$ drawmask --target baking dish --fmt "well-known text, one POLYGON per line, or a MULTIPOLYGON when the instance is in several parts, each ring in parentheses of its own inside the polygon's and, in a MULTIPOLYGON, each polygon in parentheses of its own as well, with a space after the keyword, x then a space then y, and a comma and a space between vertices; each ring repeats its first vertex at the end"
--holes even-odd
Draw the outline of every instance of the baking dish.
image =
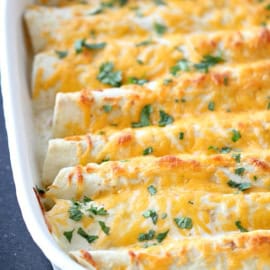
POLYGON ((16 190, 17 197, 25 223, 33 239, 50 261, 60 269, 71 270, 80 270, 84 269, 76 263, 63 252, 57 245, 50 234, 45 223, 41 210, 33 190, 34 186, 39 184, 39 175, 35 155, 35 151, 33 142, 35 137, 34 130, 32 125, 33 121, 31 108, 30 85, 29 81, 30 75, 31 57, 29 48, 26 45, 25 34, 23 26, 22 14, 27 6, 35 2, 32 0, 4 0, 0 2, 0 16, 1 65, 1 76, 3 103, 11 162, 16 190))

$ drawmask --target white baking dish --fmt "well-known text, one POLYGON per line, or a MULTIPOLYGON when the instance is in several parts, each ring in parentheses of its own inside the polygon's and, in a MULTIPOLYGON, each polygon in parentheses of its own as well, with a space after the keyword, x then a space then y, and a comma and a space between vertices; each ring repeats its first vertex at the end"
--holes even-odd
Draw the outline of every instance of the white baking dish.
POLYGON ((1 0, 0 3, 0 43, 1 49, 0 53, 1 63, 1 79, 4 110, 11 162, 18 201, 21 209, 24 220, 33 239, 52 263, 61 269, 66 270, 80 270, 84 269, 76 263, 60 249, 48 231, 39 206, 32 188, 39 183, 39 178, 33 142, 35 137, 32 125, 33 121, 32 117, 30 91, 29 83, 30 73, 29 63, 31 62, 29 51, 26 47, 25 36, 23 25, 22 15, 27 5, 32 4, 35 0, 1 0))

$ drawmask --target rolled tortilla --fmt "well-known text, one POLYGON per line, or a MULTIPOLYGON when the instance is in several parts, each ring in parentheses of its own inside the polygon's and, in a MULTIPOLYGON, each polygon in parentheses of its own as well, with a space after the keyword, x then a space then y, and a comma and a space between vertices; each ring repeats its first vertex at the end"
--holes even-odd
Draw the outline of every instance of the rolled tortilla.
MULTIPOLYGON (((102 130, 96 135, 91 134, 80 136, 68 137, 64 139, 56 139, 50 140, 43 171, 43 181, 45 185, 51 184, 53 180, 61 168, 80 164, 85 165, 90 162, 94 162, 98 163, 108 160, 124 160, 132 157, 150 154, 157 156, 170 155, 182 153, 187 153, 197 154, 202 153, 213 154, 216 150, 225 147, 230 147, 234 150, 249 151, 256 151, 253 149, 268 149, 270 140, 270 112, 267 111, 236 114, 228 113, 221 113, 209 114, 208 116, 186 118, 163 127, 152 126, 133 129, 129 128, 114 132, 111 130, 102 130)), ((168 120, 173 121, 168 114, 168 120)))
POLYGON ((239 230, 251 231, 261 229, 270 230, 270 193, 232 194, 220 194, 196 192, 182 192, 181 187, 170 187, 157 190, 155 194, 151 195, 146 187, 141 186, 132 190, 126 189, 107 196, 102 195, 90 202, 76 202, 68 200, 57 200, 53 208, 45 214, 51 232, 63 248, 67 251, 82 249, 98 250, 120 248, 139 248, 148 245, 168 243, 172 241, 181 241, 184 237, 201 236, 206 237, 239 232, 239 230), (89 235, 98 236, 95 241, 89 242, 77 232, 80 227, 89 235), (155 237, 145 240, 139 238, 140 234, 149 232, 151 230, 155 231, 155 237), (180 226, 175 219, 183 217, 189 219, 180 226), (67 240, 63 232, 73 231, 72 239, 67 240), (163 241, 158 242, 157 235, 166 232, 166 236, 163 241), (152 210, 154 219, 143 215, 147 210, 152 210), (104 232, 100 226, 99 221, 103 222, 109 229, 104 232), (77 216, 73 217, 74 211, 77 216))
MULTIPOLYGON (((166 77, 166 79, 172 77, 171 73, 182 77, 183 73, 188 72, 189 76, 185 80, 194 81, 193 77, 200 77, 192 72, 198 71, 194 67, 194 63, 200 63, 205 55, 215 56, 220 55, 220 64, 239 64, 257 60, 268 59, 270 47, 270 33, 268 28, 255 28, 248 31, 227 31, 215 32, 209 35, 201 34, 194 34, 186 36, 176 35, 166 38, 153 40, 152 43, 145 46, 135 46, 134 42, 130 41, 109 41, 104 48, 92 50, 83 48, 81 53, 76 53, 73 48, 68 51, 66 57, 62 58, 58 56, 57 51, 49 51, 39 54, 35 57, 32 81, 33 97, 37 108, 52 107, 56 93, 61 92, 72 92, 81 90, 85 88, 98 90, 110 87, 111 85, 101 82, 98 78, 102 64, 110 62, 114 64, 114 71, 122 71, 122 84, 138 83, 143 84, 146 82, 166 77)), ((242 65, 228 68, 228 72, 232 72, 235 76, 242 71, 242 65)), ((209 68, 210 70, 214 69, 219 74, 224 74, 224 68, 213 67, 209 68)), ((230 82, 222 80, 223 76, 214 79, 220 84, 226 84, 230 82)), ((86 42, 97 44, 97 41, 90 40, 86 42)))
MULTIPOLYGON (((46 193, 46 197, 52 199, 74 199, 81 200, 85 195, 94 199, 101 194, 113 193, 119 190, 141 186, 146 186, 155 185, 158 190, 172 186, 182 187, 182 191, 201 191, 210 192, 233 193, 241 190, 241 184, 247 187, 243 192, 269 192, 270 180, 269 174, 270 170, 270 157, 269 152, 260 152, 260 154, 256 153, 246 153, 232 152, 227 155, 219 154, 211 156, 199 155, 201 156, 184 155, 156 157, 139 157, 124 161, 110 161, 100 164, 96 164, 90 163, 84 167, 80 166, 64 168, 60 171, 52 184, 46 193), (239 168, 243 168, 243 174, 239 175, 234 172, 239 168)), ((230 149, 220 150, 227 153, 230 149)))
POLYGON ((93 11, 97 10, 96 2, 90 5, 76 5, 59 8, 37 6, 33 6, 28 9, 25 14, 25 19, 35 53, 47 49, 55 49, 60 50, 72 47, 76 40, 81 39, 88 38, 90 32, 97 42, 106 38, 107 43, 113 39, 122 39, 138 41, 148 39, 152 36, 158 37, 167 34, 185 34, 193 32, 228 30, 232 29, 237 30, 243 29, 243 25, 247 28, 261 25, 263 19, 266 24, 268 12, 264 5, 244 3, 236 11, 234 3, 225 3, 220 7, 214 4, 214 0, 211 6, 206 2, 199 1, 198 6, 192 2, 176 1, 168 1, 166 5, 157 5, 152 1, 138 1, 138 9, 130 8, 130 5, 125 5, 120 8, 104 8, 101 13, 93 14, 93 11), (159 25, 164 26, 161 33, 159 25), (134 15, 136 11, 139 16, 134 15))
POLYGON ((182 74, 177 78, 173 78, 168 85, 164 85, 163 80, 158 82, 147 84, 143 86, 132 86, 115 89, 109 89, 102 91, 97 91, 85 90, 75 93, 58 94, 54 111, 53 130, 53 137, 58 138, 74 135, 78 135, 90 132, 94 132, 111 125, 116 125, 119 129, 130 127, 133 122, 139 121, 142 110, 149 103, 153 109, 150 117, 152 125, 158 125, 160 116, 159 111, 161 108, 176 119, 180 119, 190 115, 199 115, 202 113, 213 111, 218 112, 230 111, 235 113, 250 110, 263 110, 268 107, 270 91, 270 60, 266 60, 247 64, 234 66, 211 71, 206 74, 182 74), (209 107, 212 103, 213 107, 209 107))
POLYGON ((87 269, 96 270, 111 270, 118 269, 129 270, 138 268, 142 270, 163 269, 194 270, 192 269, 209 270, 207 269, 225 270, 244 270, 267 269, 270 263, 269 259, 270 255, 269 249, 270 247, 270 235, 269 231, 261 231, 263 230, 246 233, 237 233, 230 235, 206 238, 202 237, 194 237, 165 244, 161 246, 153 246, 146 249, 139 249, 129 248, 117 250, 81 250, 71 251, 70 254, 73 258, 87 269))

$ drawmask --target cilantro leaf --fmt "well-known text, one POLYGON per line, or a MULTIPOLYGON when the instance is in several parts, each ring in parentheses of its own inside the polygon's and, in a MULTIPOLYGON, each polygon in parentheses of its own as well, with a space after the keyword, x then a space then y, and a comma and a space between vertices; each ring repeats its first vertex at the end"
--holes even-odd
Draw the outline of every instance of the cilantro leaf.
POLYGON ((70 231, 67 231, 63 232, 64 237, 65 236, 69 243, 71 242, 73 235, 74 229, 70 231))
POLYGON ((112 106, 110 105, 103 105, 103 107, 102 107, 104 111, 104 112, 108 113, 112 111, 112 106))
POLYGON ((193 227, 193 223, 191 218, 189 217, 177 217, 179 218, 175 218, 174 220, 177 226, 182 229, 191 229, 193 227))
POLYGON ((178 136, 179 140, 183 140, 184 138, 184 132, 180 132, 178 136))
POLYGON ((233 142, 237 142, 241 137, 241 135, 239 131, 234 129, 232 131, 232 137, 231 138, 233 142))
POLYGON ((69 52, 65 51, 55 50, 55 52, 58 56, 61 60, 62 59, 66 57, 67 57, 68 53, 69 52))
POLYGON ((103 207, 99 208, 95 206, 91 205, 90 209, 86 210, 94 214, 95 215, 105 216, 108 215, 108 211, 103 207))
POLYGON ((215 103, 212 101, 210 101, 208 105, 208 110, 213 111, 215 110, 215 103))
POLYGON ((236 221, 235 223, 236 227, 241 231, 239 232, 248 232, 248 230, 241 225, 241 221, 236 221))
POLYGON ((148 155, 152 153, 153 153, 153 147, 149 147, 143 150, 143 155, 148 155))
POLYGON ((114 71, 114 64, 111 62, 106 62, 101 65, 99 69, 99 73, 97 77, 97 79, 101 82, 105 84, 108 84, 114 87, 118 87, 121 86, 122 82, 122 72, 120 71, 114 71))
POLYGON ((151 105, 145 105, 142 110, 140 116, 140 121, 138 122, 132 123, 132 127, 134 128, 138 128, 148 126, 151 124, 150 121, 150 115, 152 111, 151 105))
POLYGON ((167 30, 167 27, 164 25, 160 23, 156 23, 158 22, 154 23, 154 28, 155 32, 159 35, 163 35, 167 30))
POLYGON ((105 222, 101 221, 98 221, 99 224, 102 230, 105 234, 109 235, 110 229, 110 227, 106 226, 105 222))
POLYGON ((162 233, 160 233, 156 236, 156 240, 160 243, 165 239, 169 231, 169 230, 166 231, 162 233))
POLYGON ((90 244, 96 240, 97 238, 98 240, 98 236, 94 235, 90 235, 88 234, 80 227, 77 231, 78 234, 86 240, 88 240, 86 241, 90 244))
POLYGON ((245 168, 241 167, 235 169, 235 174, 238 174, 236 175, 242 176, 244 173, 245 172, 245 168))
POLYGON ((154 239, 155 235, 155 231, 153 230, 149 230, 149 232, 145 233, 140 233, 138 237, 138 241, 140 241, 140 242, 154 239))
POLYGON ((130 77, 128 80, 129 83, 134 84, 143 85, 149 81, 146 79, 139 79, 135 77, 130 77))
POLYGON ((224 62, 224 59, 221 57, 220 56, 204 55, 203 58, 200 63, 196 64, 194 64, 194 68, 199 71, 207 73, 210 67, 211 67, 219 63, 224 62))
POLYGON ((157 190, 155 186, 151 185, 147 187, 148 192, 152 195, 151 196, 155 195, 157 192, 157 190))
POLYGON ((160 116, 159 125, 161 127, 163 127, 170 124, 174 122, 174 118, 165 112, 166 111, 160 110, 159 114, 160 112, 160 116))
POLYGON ((190 70, 189 63, 187 59, 180 59, 182 60, 178 61, 176 65, 171 67, 170 69, 170 73, 175 76, 176 76, 179 71, 188 71, 190 70))
POLYGON ((251 188, 251 184, 247 182, 239 183, 236 182, 232 180, 229 180, 227 183, 230 187, 239 189, 240 191, 244 191, 251 188))
POLYGON ((151 209, 149 210, 148 210, 143 213, 143 217, 147 218, 151 218, 154 225, 156 225, 158 220, 158 215, 156 211, 151 209))
POLYGON ((75 221, 80 221, 82 218, 83 214, 80 209, 80 204, 76 202, 73 202, 73 203, 69 209, 68 211, 69 213, 69 218, 75 221))

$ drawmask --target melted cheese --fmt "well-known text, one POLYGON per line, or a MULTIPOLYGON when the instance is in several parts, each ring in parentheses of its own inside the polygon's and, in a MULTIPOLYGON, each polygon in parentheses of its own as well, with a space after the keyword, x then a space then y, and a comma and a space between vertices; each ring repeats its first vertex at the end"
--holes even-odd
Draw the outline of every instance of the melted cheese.
POLYGON ((240 190, 227 184, 231 180, 237 183, 249 183, 250 187, 244 192, 269 192, 270 182, 269 174, 270 170, 270 156, 268 152, 258 154, 254 153, 247 154, 243 153, 232 152, 227 155, 221 155, 205 156, 201 155, 196 157, 191 155, 165 156, 160 158, 150 157, 139 157, 124 161, 116 161, 106 162, 99 165, 92 163, 84 167, 80 166, 65 168, 60 171, 53 183, 49 188, 46 194, 47 198, 54 199, 58 198, 63 199, 74 199, 81 200, 85 195, 94 199, 102 194, 111 194, 122 190, 140 186, 146 187, 154 184, 158 190, 172 186, 175 187, 181 187, 181 191, 200 191, 226 193, 234 193, 240 190), (244 168, 244 175, 237 175, 234 171, 238 168, 244 168), (237 154, 239 159, 234 158, 237 154))
POLYGON ((113 130, 104 130, 102 135, 91 135, 68 137, 64 139, 56 139, 50 140, 43 171, 43 180, 46 184, 51 183, 61 168, 80 164, 84 165, 90 162, 101 162, 105 160, 122 160, 137 156, 141 156, 147 148, 152 147, 152 155, 159 156, 182 153, 193 154, 203 153, 212 154, 216 151, 208 148, 211 146, 220 148, 225 147, 230 147, 234 150, 243 151, 254 151, 254 149, 269 149, 270 135, 269 130, 270 112, 264 112, 234 114, 230 113, 218 114, 211 114, 197 118, 186 118, 163 128, 152 126, 135 129, 127 128, 115 133, 113 130), (240 133, 241 138, 234 142, 232 138, 234 133, 233 130, 240 133), (184 133, 184 139, 180 141, 179 136, 180 131, 184 133))
MULTIPOLYGON (((179 60, 184 59, 188 61, 188 70, 192 72, 194 63, 198 63, 202 60, 204 55, 221 55, 224 64, 230 64, 250 62, 250 61, 264 59, 268 56, 270 47, 270 33, 268 28, 254 28, 253 30, 240 32, 234 31, 217 32, 207 36, 203 34, 195 34, 187 36, 178 35, 155 40, 150 44, 146 46, 137 46, 133 41, 109 41, 104 49, 90 50, 85 49, 82 53, 76 53, 72 48, 68 53, 67 57, 60 59, 54 51, 47 52, 37 55, 34 62, 34 68, 32 81, 33 87, 33 96, 37 104, 37 108, 49 107, 53 106, 56 92, 69 92, 78 91, 86 87, 89 89, 103 89, 109 86, 101 82, 97 79, 100 67, 103 63, 110 62, 114 63, 114 70, 122 72, 122 84, 128 84, 131 78, 145 79, 149 81, 161 78, 165 76, 170 76, 171 69, 177 64, 179 60)), ((215 81, 219 84, 225 83, 222 80, 226 75, 223 69, 217 69, 215 77, 215 81)), ((241 73, 242 66, 239 66, 239 72, 236 67, 232 69, 232 73, 241 73)), ((191 73, 190 77, 197 76, 191 73)), ((177 74, 183 74, 183 71, 177 74)))
POLYGON ((157 234, 169 231, 162 244, 173 240, 180 240, 184 237, 193 236, 205 236, 222 234, 226 234, 240 231, 235 222, 240 221, 242 227, 247 230, 266 229, 270 229, 270 193, 232 194, 223 195, 197 192, 183 192, 182 188, 177 186, 160 188, 155 195, 151 196, 145 186, 142 185, 136 188, 128 188, 112 194, 98 196, 94 201, 81 204, 82 217, 80 221, 75 221, 69 218, 69 210, 72 204, 72 201, 57 199, 54 207, 46 213, 46 218, 49 222, 53 234, 62 244, 67 251, 79 249, 105 249, 129 247, 137 248, 143 247, 145 243, 152 244, 157 242, 155 238, 148 241, 138 241, 139 233, 146 233, 153 229, 157 234), (175 218, 188 217, 192 219, 192 227, 187 229, 176 226, 175 218), (97 235, 98 239, 90 244, 76 232, 80 227, 90 235, 97 235), (104 207, 108 212, 106 216, 95 215, 88 210, 91 206, 99 208, 104 207), (153 224, 152 218, 144 218, 143 213, 150 209, 157 213, 158 217, 156 224, 153 224), (74 230, 75 228, 71 244, 66 239, 62 232, 74 230), (108 235, 103 232, 100 227, 98 221, 102 221, 111 229, 108 235), (167 214, 166 218, 161 219, 163 212, 167 214))
POLYGON ((187 239, 181 239, 181 241, 173 241, 162 244, 162 248, 155 246, 145 249, 139 249, 129 248, 118 250, 110 250, 106 251, 100 250, 95 251, 89 250, 78 250, 70 252, 71 256, 88 269, 95 270, 126 270, 138 268, 148 270, 156 269, 159 270, 169 269, 186 270, 207 270, 211 269, 222 270, 226 269, 235 270, 255 270, 253 269, 263 270, 268 269, 270 264, 269 257, 269 232, 263 231, 258 231, 244 234, 236 233, 232 235, 224 237, 207 238, 197 237, 191 237, 187 239))
POLYGON ((94 33, 95 40, 127 39, 128 40, 148 39, 159 34, 155 30, 155 23, 159 23, 165 25, 167 30, 167 34, 196 32, 203 31, 210 31, 231 29, 238 30, 246 27, 259 26, 263 22, 268 22, 269 11, 265 9, 265 5, 252 4, 244 1, 237 6, 235 2, 229 3, 224 1, 220 8, 212 2, 212 6, 201 0, 197 5, 190 1, 185 1, 171 0, 165 5, 157 5, 152 1, 138 1, 137 4, 131 4, 134 7, 131 10, 129 5, 114 9, 106 8, 104 13, 93 16, 88 14, 93 10, 93 5, 75 5, 70 7, 58 8, 54 8, 35 6, 27 10, 25 17, 35 52, 50 48, 56 48, 61 49, 73 46, 75 40, 89 37, 89 33, 94 33))
POLYGON ((270 164, 269 150, 270 104, 269 54, 270 32, 267 26, 270 13, 268 4, 263 1, 249 0, 196 0, 190 1, 168 0, 161 1, 145 0, 102 2, 98 0, 88 1, 66 0, 39 0, 40 4, 59 7, 32 6, 24 13, 35 55, 33 68, 32 91, 36 125, 38 130, 39 157, 43 158, 43 147, 50 137, 52 108, 57 94, 53 120, 53 136, 59 138, 50 140, 43 170, 43 183, 47 190, 43 196, 47 209, 45 216, 50 231, 62 248, 87 269, 143 269, 199 270, 217 269, 224 270, 253 269, 264 270, 269 268, 270 210, 269 176, 270 164), (102 63, 112 62, 116 71, 122 71, 121 88, 102 90, 110 86, 97 79, 102 63), (83 39, 84 45, 106 43, 105 48, 95 49, 83 48, 77 52, 74 43, 83 39), (143 86, 130 84, 130 78, 149 80, 143 86), (131 128, 132 124, 142 121, 146 126, 140 128, 131 128), (150 108, 149 117, 142 113, 146 105, 150 108), (194 65, 201 64, 201 71, 194 65))
POLYGON ((56 101, 53 124, 53 133, 54 137, 62 137, 83 134, 87 132, 94 132, 103 128, 114 125, 119 130, 131 126, 132 123, 139 121, 141 112, 144 106, 150 104, 152 108, 152 112, 150 116, 152 125, 158 125, 160 118, 159 112, 161 109, 165 111, 175 119, 182 119, 191 115, 199 115, 210 111, 208 107, 210 102, 214 103, 214 110, 211 114, 218 112, 241 112, 249 110, 263 110, 267 108, 269 102, 270 88, 270 61, 268 60, 234 67, 229 67, 204 74, 182 74, 178 77, 173 79, 168 85, 164 85, 163 80, 155 82, 155 85, 147 84, 143 86, 128 86, 117 89, 108 89, 101 92, 86 90, 79 93, 59 94, 56 101), (111 106, 111 112, 104 111, 104 106, 111 106), (224 85, 224 80, 228 81, 224 85))

